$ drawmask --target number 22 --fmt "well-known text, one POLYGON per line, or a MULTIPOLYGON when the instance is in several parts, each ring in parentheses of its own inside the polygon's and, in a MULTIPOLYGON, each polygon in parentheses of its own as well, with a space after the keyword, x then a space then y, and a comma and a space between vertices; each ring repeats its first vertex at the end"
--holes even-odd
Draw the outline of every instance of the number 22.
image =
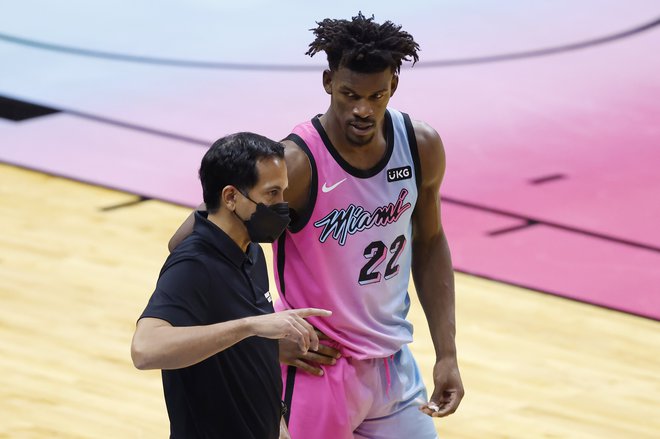
MULTIPOLYGON (((387 246, 381 241, 374 241, 365 248, 363 255, 368 261, 361 270, 358 282, 361 286, 381 281, 381 272, 375 270, 386 258, 386 254, 387 246)), ((389 262, 386 267, 384 277, 387 280, 395 276, 399 273, 399 267, 396 263, 406 243, 405 235, 399 235, 390 246, 389 250, 392 255, 389 262)))

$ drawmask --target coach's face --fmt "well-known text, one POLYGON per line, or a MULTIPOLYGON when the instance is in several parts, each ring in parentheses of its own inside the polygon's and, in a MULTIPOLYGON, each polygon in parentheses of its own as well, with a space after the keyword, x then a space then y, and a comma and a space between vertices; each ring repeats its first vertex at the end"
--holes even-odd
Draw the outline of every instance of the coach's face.
POLYGON ((337 71, 325 70, 323 77, 323 85, 327 93, 331 95, 331 103, 330 110, 341 132, 334 134, 339 134, 352 146, 362 146, 370 143, 378 132, 383 128, 384 117, 389 100, 394 93, 398 84, 398 76, 388 68, 378 73, 360 73, 341 66, 337 71))
MULTIPOLYGON (((257 183, 246 193, 255 203, 262 203, 267 206, 283 202, 283 192, 288 186, 288 182, 286 165, 283 158, 275 157, 269 157, 258 160, 256 166, 258 178, 257 183)), ((246 199, 237 200, 236 210, 244 218, 249 218, 256 209, 256 204, 246 199)))

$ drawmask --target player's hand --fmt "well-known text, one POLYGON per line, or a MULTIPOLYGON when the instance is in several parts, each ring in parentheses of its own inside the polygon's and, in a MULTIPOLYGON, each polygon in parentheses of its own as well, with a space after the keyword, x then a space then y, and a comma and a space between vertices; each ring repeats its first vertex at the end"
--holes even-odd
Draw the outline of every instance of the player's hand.
POLYGON ((304 320, 306 317, 315 316, 325 317, 330 316, 333 312, 323 309, 307 308, 282 311, 270 314, 246 318, 253 334, 262 337, 272 339, 285 339, 290 340, 295 343, 301 352, 306 352, 311 348, 315 351, 319 346, 319 339, 314 329, 311 324, 304 320))
POLYGON ((434 367, 433 374, 435 388, 429 402, 420 407, 420 410, 426 414, 433 417, 442 417, 450 415, 456 411, 464 395, 464 390, 458 367, 457 361, 455 357, 449 357, 437 361, 434 367))
MULTIPOLYGON (((279 358, 281 363, 297 367, 313 375, 319 376, 323 376, 323 370, 317 365, 334 365, 337 359, 341 357, 340 351, 320 342, 317 349, 311 349, 305 352, 301 351, 297 344, 285 339, 281 339, 279 343, 279 358)), ((317 337, 321 340, 332 341, 329 337, 315 329, 317 337)))
POLYGON ((279 439, 291 439, 284 417, 282 417, 280 422, 280 426, 279 439))

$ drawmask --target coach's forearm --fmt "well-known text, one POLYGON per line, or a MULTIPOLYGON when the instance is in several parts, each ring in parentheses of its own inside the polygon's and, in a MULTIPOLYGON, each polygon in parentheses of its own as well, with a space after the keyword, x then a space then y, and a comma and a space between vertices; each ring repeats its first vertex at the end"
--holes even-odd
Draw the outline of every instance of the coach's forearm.
POLYGON ((252 335, 252 330, 246 318, 206 326, 174 327, 168 324, 162 324, 154 319, 141 319, 138 324, 131 348, 131 354, 135 367, 142 370, 149 369, 177 369, 186 367, 196 364, 252 335))

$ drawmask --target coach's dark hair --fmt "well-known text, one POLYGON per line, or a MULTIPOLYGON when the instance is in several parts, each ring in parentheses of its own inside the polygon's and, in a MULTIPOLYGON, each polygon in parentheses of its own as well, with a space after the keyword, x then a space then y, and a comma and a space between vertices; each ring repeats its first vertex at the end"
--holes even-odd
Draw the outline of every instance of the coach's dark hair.
POLYGON ((216 212, 220 207, 220 199, 222 190, 229 185, 235 186, 238 190, 247 192, 256 184, 259 178, 256 165, 260 159, 271 157, 284 158, 284 148, 282 144, 260 135, 248 132, 240 132, 216 140, 202 159, 199 175, 203 190, 203 197, 207 210, 212 213, 216 212))
POLYGON ((381 24, 375 23, 373 14, 369 19, 360 12, 351 21, 340 19, 325 19, 317 23, 318 27, 311 29, 317 38, 310 45, 306 55, 313 56, 323 50, 326 54, 330 69, 335 71, 340 67, 346 67, 352 70, 363 73, 374 73, 382 71, 389 67, 393 72, 398 73, 403 60, 417 62, 419 58, 417 53, 419 46, 410 34, 401 30, 401 26, 388 21, 381 24))

